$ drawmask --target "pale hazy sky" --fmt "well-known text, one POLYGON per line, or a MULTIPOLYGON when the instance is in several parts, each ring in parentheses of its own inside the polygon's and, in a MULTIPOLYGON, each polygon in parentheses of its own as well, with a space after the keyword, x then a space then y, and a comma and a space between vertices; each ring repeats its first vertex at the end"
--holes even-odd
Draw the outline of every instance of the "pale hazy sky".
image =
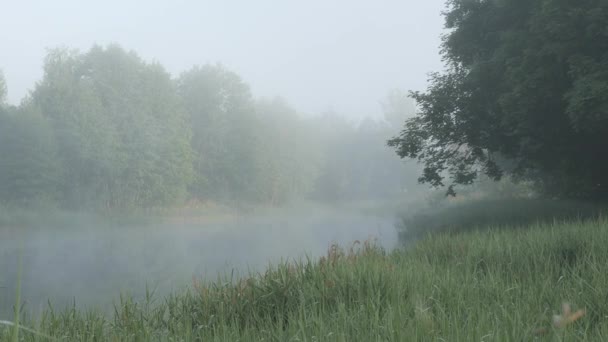
POLYGON ((379 102, 391 88, 423 90, 426 86, 428 73, 442 68, 438 52, 443 25, 442 12, 444 0, 308 0, 304 1, 272 0, 207 0, 139 1, 117 0, 96 1, 76 0, 0 0, 0 66, 7 79, 10 103, 17 104, 42 76, 42 64, 47 48, 62 46, 86 51, 94 44, 117 43, 127 49, 134 50, 147 61, 157 60, 175 76, 194 65, 219 62, 239 74, 250 85, 255 96, 281 95, 300 111, 315 114, 330 108, 353 118, 379 114, 379 102))

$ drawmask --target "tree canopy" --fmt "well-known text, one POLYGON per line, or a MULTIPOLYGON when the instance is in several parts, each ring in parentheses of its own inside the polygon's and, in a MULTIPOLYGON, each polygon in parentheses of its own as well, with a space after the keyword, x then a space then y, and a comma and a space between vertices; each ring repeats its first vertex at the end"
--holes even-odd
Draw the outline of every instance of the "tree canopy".
POLYGON ((96 46, 85 54, 58 48, 50 52, 45 62, 43 79, 32 93, 32 103, 50 123, 53 130, 58 149, 58 161, 63 166, 60 181, 60 197, 67 208, 87 207, 124 208, 135 206, 150 206, 171 203, 184 194, 192 172, 190 142, 191 132, 179 103, 170 75, 159 65, 145 63, 134 53, 128 52, 117 46, 102 47, 96 46))
MULTIPOLYGON (((196 66, 174 78, 159 64, 146 62, 135 53, 114 45, 96 46, 85 52, 62 49, 50 50, 45 60, 43 78, 17 107, 3 103, 7 88, 0 73, 0 205, 32 206, 49 205, 71 210, 100 210, 112 212, 140 208, 180 206, 186 201, 219 203, 238 206, 245 204, 280 205, 296 199, 343 200, 361 199, 367 196, 388 196, 402 193, 406 184, 403 164, 382 142, 392 135, 395 126, 368 120, 357 126, 344 120, 326 117, 304 117, 282 99, 255 99, 248 85, 240 76, 220 65, 196 66)), ((393 123, 409 111, 411 104, 396 91, 385 101, 385 111, 393 123)))
POLYGON ((608 11, 608 2, 601 0, 448 0, 445 15, 447 33, 443 36, 442 55, 446 63, 445 72, 431 74, 429 87, 426 92, 411 92, 418 105, 418 116, 406 120, 402 133, 389 141, 400 157, 418 158, 425 166, 419 181, 438 187, 448 185, 448 194, 454 194, 454 186, 471 184, 482 173, 496 180, 505 175, 533 181, 544 194, 561 197, 608 199, 608 161, 606 149, 608 145, 608 11))

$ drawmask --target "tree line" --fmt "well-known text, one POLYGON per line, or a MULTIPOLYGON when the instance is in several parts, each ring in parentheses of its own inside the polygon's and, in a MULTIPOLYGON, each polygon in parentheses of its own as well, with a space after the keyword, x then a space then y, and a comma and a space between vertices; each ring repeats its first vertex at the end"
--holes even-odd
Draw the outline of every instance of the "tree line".
POLYGON ((247 84, 235 73, 220 65, 196 66, 174 78, 158 63, 148 63, 132 52, 115 45, 105 47, 95 46, 85 53, 64 49, 51 50, 45 58, 43 77, 17 107, 6 104, 6 83, 0 74, 0 202, 6 205, 30 206, 45 203, 72 210, 89 209, 109 210, 178 205, 192 199, 225 203, 257 203, 277 205, 299 198, 338 200, 398 195, 412 184, 408 171, 415 167, 393 157, 384 142, 413 110, 412 102, 403 93, 393 92, 384 104, 387 120, 368 120, 356 125, 333 113, 305 118, 281 98, 255 99, 247 84))

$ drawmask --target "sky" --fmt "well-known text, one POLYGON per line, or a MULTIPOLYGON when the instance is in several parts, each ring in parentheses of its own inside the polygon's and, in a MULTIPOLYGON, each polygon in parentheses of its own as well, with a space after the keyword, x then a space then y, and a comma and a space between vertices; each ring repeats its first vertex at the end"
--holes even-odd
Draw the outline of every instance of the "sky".
POLYGON ((117 43, 126 49, 135 51, 145 60, 159 62, 175 76, 195 65, 220 63, 239 74, 250 86, 255 97, 282 96, 300 112, 313 115, 331 110, 354 119, 381 114, 380 102, 390 89, 421 90, 426 89, 428 72, 442 70, 439 48, 443 24, 444 0, 308 0, 304 1, 280 0, 150 0, 144 1, 122 0, 89 1, 79 0, 0 0, 0 69, 4 72, 8 87, 8 101, 17 105, 42 77, 42 68, 47 49, 59 47, 74 48, 84 52, 95 44, 117 43))

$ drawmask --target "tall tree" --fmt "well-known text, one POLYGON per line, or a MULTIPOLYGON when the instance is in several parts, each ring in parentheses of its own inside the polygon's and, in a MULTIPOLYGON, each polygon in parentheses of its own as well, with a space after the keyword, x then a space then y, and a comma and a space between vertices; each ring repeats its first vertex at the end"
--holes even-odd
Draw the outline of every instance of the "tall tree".
POLYGON ((255 113, 254 103, 248 85, 243 82, 239 76, 220 65, 206 65, 201 67, 195 67, 181 75, 178 81, 178 93, 192 127, 192 146, 194 153, 195 180, 191 187, 192 194, 201 199, 209 199, 234 202, 236 201, 251 200, 255 192, 255 163, 254 159, 255 143, 254 139, 255 113))
POLYGON ((447 72, 433 74, 428 91, 411 93, 421 109, 417 116, 407 120, 402 135, 389 141, 401 157, 417 158, 426 165, 420 181, 442 187, 447 176, 450 180, 449 193, 453 194, 455 185, 471 184, 481 172, 497 180, 506 174, 534 181, 548 195, 569 197, 608 198, 608 158, 597 158, 606 154, 608 143, 608 20, 608 2, 601 0, 522 0, 510 1, 488 0, 449 0, 446 21, 447 32, 443 40, 442 53, 447 65, 447 72))
POLYGON ((301 118, 295 110, 288 105, 284 99, 276 98, 271 100, 261 99, 256 102, 256 112, 258 120, 258 126, 255 130, 257 143, 255 152, 257 193, 260 200, 274 204, 281 204, 292 199, 306 197, 312 190, 320 164, 320 147, 315 142, 315 132, 310 121, 301 118))
POLYGON ((192 173, 189 142, 190 132, 184 114, 180 107, 171 78, 160 65, 144 63, 136 54, 127 52, 117 46, 112 45, 106 48, 95 46, 86 54, 60 49, 51 51, 46 59, 44 77, 33 93, 33 100, 51 122, 57 138, 59 158, 64 170, 62 192, 65 205, 69 207, 105 207, 109 209, 159 205, 171 203, 184 194, 192 173))

